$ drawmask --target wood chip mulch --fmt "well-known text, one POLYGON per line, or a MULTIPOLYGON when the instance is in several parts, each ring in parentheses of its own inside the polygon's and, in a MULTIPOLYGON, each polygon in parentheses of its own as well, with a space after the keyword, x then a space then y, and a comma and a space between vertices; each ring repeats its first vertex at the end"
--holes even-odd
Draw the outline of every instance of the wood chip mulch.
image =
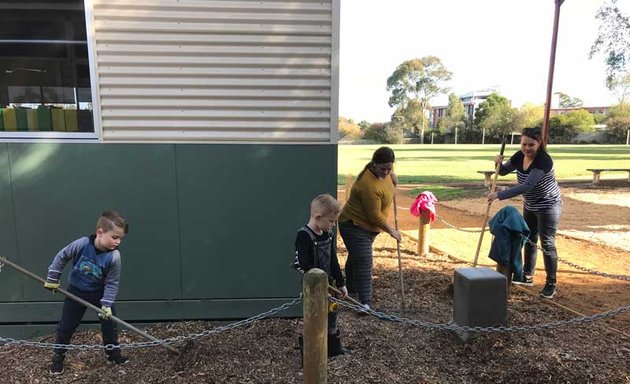
MULTIPOLYGON (((619 316, 615 325, 622 333, 609 330, 603 322, 534 332, 484 334, 464 344, 451 332, 435 331, 359 315, 343 309, 339 321, 344 343, 353 352, 329 360, 328 383, 608 383, 630 383, 630 338, 630 317, 627 313, 619 316)), ((301 324, 299 319, 272 318, 260 321, 244 327, 203 338, 186 345, 180 356, 175 356, 159 348, 123 350, 132 361, 122 366, 108 365, 101 351, 72 351, 68 353, 64 374, 55 378, 48 374, 51 351, 17 346, 0 346, 0 383, 25 384, 54 383, 240 383, 303 383, 297 339, 301 324)), ((444 324, 452 319, 452 278, 454 268, 467 267, 442 255, 430 255, 421 259, 414 256, 415 244, 404 242, 402 253, 407 312, 400 312, 400 285, 395 244, 382 234, 375 244, 374 307, 401 316, 444 324)), ((574 315, 546 303, 537 297, 514 290, 509 300, 508 317, 509 325, 530 325, 574 318, 574 315)), ((203 331, 225 323, 199 321, 161 324, 147 328, 147 332, 159 338, 163 338, 203 331)), ((73 343, 98 344, 101 335, 95 331, 81 331, 74 336, 73 343)), ((124 330, 121 334, 121 342, 145 341, 124 330)), ((343 265, 346 250, 340 245, 340 257, 343 265)), ((52 335, 37 339, 51 342, 52 335)))

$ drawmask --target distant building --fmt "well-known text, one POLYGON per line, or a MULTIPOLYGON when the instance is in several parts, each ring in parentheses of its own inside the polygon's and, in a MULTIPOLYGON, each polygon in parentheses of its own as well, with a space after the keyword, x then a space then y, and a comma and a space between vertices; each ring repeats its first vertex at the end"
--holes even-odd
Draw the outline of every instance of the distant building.
MULTIPOLYGON (((485 90, 469 92, 459 97, 463 104, 467 119, 467 127, 473 126, 472 124, 477 106, 489 97, 490 94, 498 92, 494 89, 487 89, 485 90)), ((430 127, 433 128, 437 127, 438 122, 445 114, 448 106, 435 106, 431 107, 430 116, 430 127)))

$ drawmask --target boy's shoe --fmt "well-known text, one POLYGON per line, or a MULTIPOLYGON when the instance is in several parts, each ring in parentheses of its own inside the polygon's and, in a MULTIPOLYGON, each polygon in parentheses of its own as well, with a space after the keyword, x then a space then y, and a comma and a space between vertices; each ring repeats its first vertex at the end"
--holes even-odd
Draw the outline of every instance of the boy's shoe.
POLYGON ((521 280, 512 280, 512 284, 518 285, 529 286, 533 286, 533 278, 532 276, 528 276, 524 274, 523 273, 521 280))
POLYGON ((119 355, 109 355, 107 360, 109 363, 113 363, 117 365, 121 365, 125 364, 129 362, 129 359, 126 357, 122 355, 118 354, 119 355))
POLYGON ((63 364, 65 357, 66 356, 62 355, 55 354, 52 359, 52 363, 49 372, 52 375, 61 375, 64 371, 64 364, 63 364))
POLYGON ((554 297, 557 292, 555 284, 546 283, 543 289, 540 293, 540 296, 544 298, 550 299, 554 297))
POLYGON ((340 332, 339 330, 334 334, 328 334, 328 358, 336 356, 350 353, 349 349, 344 348, 341 342, 340 337, 340 332))

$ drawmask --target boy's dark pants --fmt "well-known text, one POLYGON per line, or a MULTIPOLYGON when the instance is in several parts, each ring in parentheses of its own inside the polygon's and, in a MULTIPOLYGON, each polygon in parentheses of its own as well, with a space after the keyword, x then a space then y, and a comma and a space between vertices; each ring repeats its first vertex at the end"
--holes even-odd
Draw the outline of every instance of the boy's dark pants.
MULTIPOLYGON (((64 301, 62 317, 57 327, 56 344, 69 344, 73 334, 81 322, 87 308, 81 304, 67 297, 64 301)), ((101 326, 103 345, 113 344, 118 346, 118 338, 116 324, 111 320, 101 320, 101 326)), ((82 291, 73 286, 69 286, 67 291, 100 308, 101 306, 100 301, 103 296, 103 291, 87 292, 82 291)), ((116 349, 104 351, 110 356, 115 356, 120 355, 120 349, 116 349)), ((60 355, 64 355, 68 349, 62 348, 55 348, 54 353, 60 355)), ((116 311, 115 306, 111 306, 112 312, 116 316, 116 311)))

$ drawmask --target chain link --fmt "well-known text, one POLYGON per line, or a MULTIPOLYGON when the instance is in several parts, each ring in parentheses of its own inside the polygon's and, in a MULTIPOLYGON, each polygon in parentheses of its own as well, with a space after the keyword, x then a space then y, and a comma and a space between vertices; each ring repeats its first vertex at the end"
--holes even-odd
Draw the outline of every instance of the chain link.
MULTIPOLYGON (((470 229, 466 229, 458 227, 450 223, 442 217, 435 213, 434 216, 440 221, 447 226, 452 228, 463 232, 474 233, 479 233, 482 231, 480 230, 470 229)), ((399 206, 396 208, 403 210, 409 210, 409 208, 404 208, 399 206)), ((486 228, 486 232, 490 229, 486 228)))
MULTIPOLYGON (((463 232, 474 233, 482 233, 481 229, 470 229, 460 228, 452 224, 447 221, 442 217, 436 214, 435 217, 447 226, 452 228, 463 232)), ((489 231, 489 228, 486 228, 485 231, 489 231)))
MULTIPOLYGON (((584 267, 567 260, 558 257, 558 261, 568 265, 572 267, 581 271, 600 276, 608 278, 620 280, 625 281, 630 281, 630 276, 623 275, 611 274, 584 267)), ((443 223, 449 227, 460 231, 472 233, 480 233, 482 230, 476 230, 460 228, 450 223, 440 216, 439 217, 436 213, 435 217, 439 219, 443 223)), ((526 242, 534 246, 544 252, 544 249, 524 236, 522 236, 526 242)), ((486 228, 486 231, 489 231, 489 228, 486 228)))
POLYGON ((480 327, 460 326, 455 324, 445 323, 436 323, 406 318, 369 309, 362 306, 347 302, 333 297, 332 300, 341 306, 346 307, 352 310, 370 315, 382 320, 395 322, 427 329, 447 331, 466 332, 499 333, 530 332, 553 329, 571 325, 585 324, 612 317, 622 313, 630 311, 630 305, 621 307, 608 311, 590 316, 585 316, 574 318, 567 320, 562 320, 549 323, 545 323, 526 326, 516 326, 480 327))
POLYGON ((107 344, 106 346, 93 344, 63 344, 39 342, 0 337, 0 346, 9 345, 18 345, 39 348, 66 349, 71 350, 98 350, 102 349, 109 350, 128 348, 133 349, 159 346, 164 345, 180 344, 186 341, 198 339, 207 336, 220 333, 251 324, 257 321, 265 318, 287 309, 301 302, 304 294, 300 294, 299 296, 291 301, 252 317, 237 322, 214 328, 198 333, 194 333, 183 336, 178 336, 156 341, 129 343, 122 343, 118 345, 107 344))
MULTIPOLYGON (((608 278, 620 280, 625 281, 630 281, 630 276, 611 274, 584 267, 564 259, 558 257, 558 261, 568 265, 572 267, 581 271, 600 276, 608 278)), ((540 250, 544 252, 544 248, 535 243, 525 236, 521 235, 524 241, 540 250)))

